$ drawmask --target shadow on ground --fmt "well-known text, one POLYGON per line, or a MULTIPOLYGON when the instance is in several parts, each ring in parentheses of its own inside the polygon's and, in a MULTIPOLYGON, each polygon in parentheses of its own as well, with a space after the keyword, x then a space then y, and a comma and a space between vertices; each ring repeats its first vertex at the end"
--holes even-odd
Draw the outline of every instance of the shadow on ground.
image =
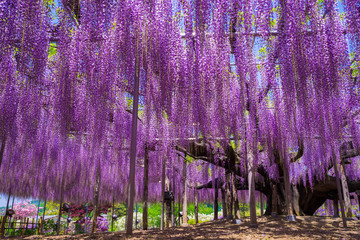
POLYGON ((126 236, 124 232, 104 233, 98 233, 91 236, 86 234, 78 235, 67 235, 46 237, 40 236, 31 236, 21 238, 23 239, 99 239, 129 239, 133 240, 138 239, 172 239, 176 240, 191 239, 279 239, 360 239, 360 221, 348 221, 348 228, 343 228, 342 223, 340 218, 305 216, 297 217, 297 222, 286 222, 284 217, 280 216, 275 218, 267 217, 258 218, 258 227, 254 228, 250 227, 249 220, 245 218, 241 224, 235 224, 231 221, 227 220, 220 220, 194 225, 183 227, 177 227, 171 228, 161 231, 157 229, 145 231, 137 230, 130 236, 126 236))

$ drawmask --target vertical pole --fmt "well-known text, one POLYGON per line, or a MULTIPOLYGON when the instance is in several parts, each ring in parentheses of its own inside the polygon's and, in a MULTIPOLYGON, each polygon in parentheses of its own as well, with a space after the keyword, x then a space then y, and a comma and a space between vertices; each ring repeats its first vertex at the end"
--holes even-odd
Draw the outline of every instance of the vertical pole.
POLYGON ((357 198, 358 202, 358 210, 360 213, 360 190, 357 190, 356 193, 357 198))
POLYGON ((0 166, 2 163, 3 157, 6 143, 6 139, 7 139, 5 134, 5 137, 2 139, 0 153, 0 166))
POLYGON ((181 217, 180 213, 181 205, 181 194, 179 194, 178 197, 178 213, 179 221, 179 225, 181 225, 181 217))
POLYGON ((59 211, 58 215, 57 230, 57 235, 59 235, 60 231, 61 220, 62 208, 63 200, 63 196, 64 180, 65 178, 63 174, 62 184, 61 182, 60 200, 59 211))
POLYGON ((45 216, 46 208, 47 199, 45 199, 43 213, 42 219, 41 230, 40 234, 43 234, 45 220, 45 216))
POLYGON ((257 227, 256 208, 255 188, 255 172, 253 160, 254 157, 253 152, 251 146, 248 148, 249 152, 248 157, 248 170, 249 174, 248 178, 249 186, 250 214, 250 226, 253 227, 257 227))
POLYGON ((112 205, 111 216, 111 232, 113 232, 113 227, 114 217, 113 219, 114 213, 114 195, 113 197, 112 205))
POLYGON ((343 227, 347 228, 347 225, 344 208, 343 197, 342 195, 340 182, 339 177, 339 173, 336 156, 335 149, 333 145, 332 147, 332 159, 334 167, 336 178, 337 190, 338 194, 338 198, 340 202, 341 214, 342 215, 343 227))
POLYGON ((277 200, 278 202, 277 195, 277 186, 275 182, 273 185, 272 183, 272 214, 271 212, 272 217, 278 216, 277 215, 277 200))
POLYGON ((228 170, 227 169, 225 174, 226 180, 226 185, 225 183, 226 194, 226 201, 227 213, 227 217, 229 220, 233 219, 233 215, 232 211, 233 209, 231 187, 231 172, 228 170))
POLYGON ((97 228, 97 220, 99 209, 98 203, 99 196, 100 178, 100 168, 98 168, 96 172, 95 187, 94 194, 94 198, 93 203, 94 201, 93 218, 92 229, 91 233, 94 234, 97 228))
MULTIPOLYGON (((8 236, 9 234, 9 233, 11 226, 11 219, 12 221, 11 216, 9 222, 9 227, 7 231, 8 236)), ((11 205, 11 209, 14 209, 15 196, 13 196, 13 201, 11 205)), ((12 225, 14 225, 13 223, 12 225)))
POLYGON ((147 230, 148 228, 148 181, 149 163, 149 150, 147 146, 145 146, 144 168, 143 183, 144 181, 143 200, 143 230, 147 230))
POLYGON ((245 217, 245 201, 243 198, 242 205, 242 209, 243 217, 245 217))
POLYGON ((41 233, 42 225, 43 221, 41 216, 39 222, 39 223, 37 231, 37 234, 40 235, 41 233))
POLYGON ((133 106, 132 119, 131 137, 130 150, 130 161, 129 184, 129 188, 127 216, 126 232, 127 236, 132 234, 133 226, 133 210, 134 206, 135 184, 135 169, 136 159, 137 137, 137 124, 138 114, 139 92, 139 82, 140 74, 139 51, 139 29, 137 29, 136 36, 136 41, 135 64, 135 73, 133 106))
POLYGON ((195 186, 194 191, 194 200, 195 204, 194 202, 195 207, 194 211, 195 219, 195 224, 198 224, 199 220, 198 213, 198 191, 195 186))
POLYGON ((285 197, 287 212, 287 221, 295 221, 295 217, 293 213, 292 200, 291 188, 289 172, 289 164, 287 159, 283 158, 283 165, 284 177, 285 193, 285 197))
POLYGON ((160 230, 164 230, 164 223, 165 205, 164 197, 165 189, 165 156, 163 156, 162 159, 162 170, 161 187, 161 220, 160 230))
POLYGON ((214 183, 215 181, 214 189, 215 187, 214 208, 214 220, 217 220, 218 218, 218 180, 217 182, 215 178, 214 183))
POLYGON ((261 215, 262 217, 264 213, 263 200, 263 196, 261 192, 259 192, 260 196, 260 205, 261 211, 261 215))
POLYGON ((183 183, 183 207, 182 205, 183 214, 182 219, 183 217, 183 225, 187 225, 187 168, 187 164, 185 159, 184 158, 183 167, 182 177, 183 183))
POLYGON ((344 206, 345 208, 346 216, 350 218, 352 217, 352 213, 351 204, 350 195, 349 191, 346 177, 345 166, 344 161, 342 161, 342 164, 338 167, 340 167, 340 171, 342 187, 344 199, 344 206))
POLYGON ((336 197, 333 201, 333 206, 334 216, 332 217, 336 218, 339 217, 339 213, 338 200, 336 197))
POLYGON ((88 214, 88 204, 87 202, 86 209, 85 223, 85 233, 87 233, 87 228, 88 216, 87 218, 88 214))
POLYGON ((176 226, 175 213, 176 215, 175 210, 175 196, 176 196, 175 192, 176 188, 175 183, 175 165, 173 165, 173 174, 172 189, 174 197, 172 204, 173 205, 172 208, 172 226, 176 226))
POLYGON ((136 202, 135 209, 135 229, 137 229, 137 221, 138 207, 136 202))
POLYGON ((223 218, 227 218, 227 208, 226 201, 225 190, 222 186, 221 190, 222 200, 222 206, 223 218))
POLYGON ((14 207, 15 196, 13 196, 12 206, 11 209, 15 208, 14 207))
MULTIPOLYGON (((14 207, 15 196, 13 196, 13 199, 11 209, 15 208, 14 207)), ((9 234, 10 226, 7 232, 7 234, 9 234)), ((10 219, 10 225, 11 223, 11 217, 10 219)), ((13 223, 12 225, 14 225, 13 223)))
POLYGON ((11 188, 10 188, 8 197, 7 204, 4 217, 3 217, 1 225, 1 233, 0 235, 3 236, 4 236, 5 232, 5 226, 7 219, 7 212, 9 207, 9 203, 11 196, 11 188))
POLYGON ((241 219, 239 206, 238 195, 236 185, 236 177, 234 173, 231 173, 232 185, 232 195, 234 206, 234 211, 235 219, 241 219))
POLYGON ((38 219, 39 214, 40 202, 42 201, 39 200, 37 212, 36 220, 35 227, 37 227, 38 219))
MULTIPOLYGON (((165 203, 165 228, 168 228, 172 226, 171 221, 171 211, 172 213, 171 204, 171 200, 168 199, 165 203)), ((170 193, 171 188, 170 184, 170 180, 168 176, 166 176, 165 185, 165 191, 169 191, 170 193)))
MULTIPOLYGON (((12 220, 11 216, 9 222, 9 227, 7 231, 7 234, 9 234, 11 221, 12 221, 12 220)), ((11 209, 13 209, 14 205, 15 197, 14 195, 13 198, 11 209)))

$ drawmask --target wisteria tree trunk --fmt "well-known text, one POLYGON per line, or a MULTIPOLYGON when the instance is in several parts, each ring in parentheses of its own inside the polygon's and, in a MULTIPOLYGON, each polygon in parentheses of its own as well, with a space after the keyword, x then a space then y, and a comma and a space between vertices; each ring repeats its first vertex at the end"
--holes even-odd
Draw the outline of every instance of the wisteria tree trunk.
MULTIPOLYGON (((322 180, 313 179, 313 186, 311 187, 310 183, 301 181, 296 184, 289 184, 291 199, 289 204, 286 204, 286 191, 284 179, 283 165, 280 165, 281 161, 280 162, 279 154, 274 152, 275 160, 278 164, 280 178, 276 181, 272 180, 263 166, 259 165, 255 173, 262 177, 261 181, 257 177, 253 188, 266 196, 266 206, 265 215, 271 215, 273 212, 279 215, 285 215, 289 214, 289 210, 298 215, 313 215, 320 206, 328 199, 332 200, 338 197, 338 189, 335 176, 328 176, 322 180)), ((230 164, 231 161, 219 162, 215 162, 214 159, 208 158, 209 154, 207 154, 208 149, 204 143, 197 143, 196 146, 190 143, 188 147, 177 147, 178 151, 183 152, 197 159, 201 159, 217 166, 222 167, 238 176, 238 179, 236 179, 235 184, 237 190, 249 190, 249 176, 239 171, 239 166, 230 164)), ((226 208, 226 181, 219 179, 215 179, 215 180, 221 189, 223 204, 223 215, 225 218, 229 214, 226 208)), ((349 192, 355 192, 356 190, 360 190, 360 181, 351 181, 347 179, 347 183, 349 192)), ((198 189, 207 188, 214 188, 212 181, 210 181, 198 187, 198 189)), ((228 157, 236 156, 236 154, 228 154, 228 157)), ((231 152, 231 147, 227 152, 231 152)), ((356 152, 357 156, 359 151, 356 152)))

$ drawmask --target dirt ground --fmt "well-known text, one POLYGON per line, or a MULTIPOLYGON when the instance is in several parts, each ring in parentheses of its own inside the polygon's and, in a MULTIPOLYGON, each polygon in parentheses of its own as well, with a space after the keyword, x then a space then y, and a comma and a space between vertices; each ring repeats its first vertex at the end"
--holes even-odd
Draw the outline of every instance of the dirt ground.
POLYGON ((258 218, 258 228, 250 228, 249 219, 245 218, 241 224, 236 224, 228 220, 220 220, 194 225, 170 228, 163 231, 157 229, 145 231, 139 230, 135 230, 132 236, 126 236, 124 232, 104 233, 100 233, 90 236, 85 234, 79 235, 67 235, 46 237, 38 236, 31 236, 21 238, 23 239, 113 239, 180 239, 249 239, 253 240, 258 239, 360 239, 360 220, 354 220, 348 221, 348 228, 344 228, 340 218, 322 217, 309 216, 303 217, 297 217, 297 222, 286 222, 284 217, 278 217, 274 218, 268 217, 264 217, 258 218))

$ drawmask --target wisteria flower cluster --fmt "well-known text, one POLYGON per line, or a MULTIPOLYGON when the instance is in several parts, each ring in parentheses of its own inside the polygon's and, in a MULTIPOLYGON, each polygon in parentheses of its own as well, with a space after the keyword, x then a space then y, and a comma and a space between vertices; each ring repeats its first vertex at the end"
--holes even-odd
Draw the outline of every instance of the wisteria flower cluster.
MULTIPOLYGON (((166 176, 174 183, 182 182, 183 159, 176 154, 176 146, 187 146, 190 140, 201 138, 207 145, 208 155, 203 157, 213 158, 212 165, 189 160, 187 164, 189 185, 196 185, 224 176, 222 161, 227 161, 228 145, 235 149, 239 173, 248 172, 248 155, 256 167, 261 165, 271 181, 277 182, 283 176, 279 173, 278 158, 289 172, 292 183, 304 182, 312 185, 316 179, 324 179, 331 164, 332 149, 339 149, 342 143, 350 136, 355 147, 360 146, 358 119, 360 103, 358 78, 360 17, 358 1, 308 0, 230 0, 122 0, 51 1, 37 0, 0 0, 0 191, 22 197, 83 203, 94 198, 95 185, 99 185, 99 205, 126 201, 128 193, 130 136, 134 93, 140 94, 137 140, 136 183, 136 201, 140 201, 143 191, 144 150, 149 148, 149 201, 161 200, 161 162, 167 163, 166 176), (298 163, 291 162, 292 151, 300 145, 306 150, 298 163), (139 89, 135 88, 135 79, 139 79, 139 89)), ((199 202, 214 198, 214 191, 200 190, 199 202)), ((347 166, 348 179, 360 179, 360 170, 347 166)), ((33 215, 37 212, 30 205, 16 214, 33 215)), ((182 196, 183 184, 175 189, 175 199, 182 196)), ((190 194, 189 201, 193 200, 195 194, 190 194)))

